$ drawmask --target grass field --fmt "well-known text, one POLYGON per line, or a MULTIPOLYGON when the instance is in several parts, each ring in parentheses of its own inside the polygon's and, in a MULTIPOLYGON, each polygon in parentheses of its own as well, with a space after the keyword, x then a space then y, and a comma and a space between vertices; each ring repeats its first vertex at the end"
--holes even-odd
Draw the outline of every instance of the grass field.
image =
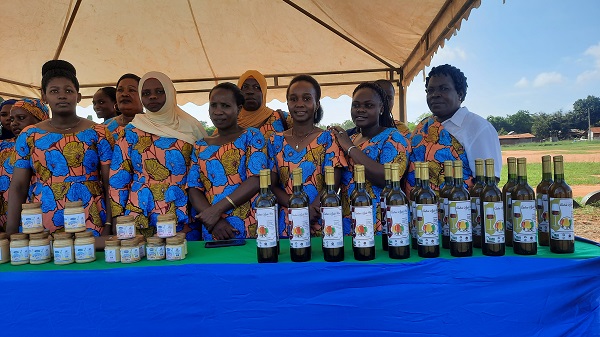
POLYGON ((526 151, 550 151, 554 150, 565 151, 569 151, 569 153, 586 153, 594 151, 600 151, 600 141, 576 141, 578 142, 570 141, 560 141, 558 142, 528 143, 524 144, 514 145, 505 145, 501 147, 502 151, 508 150, 513 151, 525 150, 526 151))
MULTIPOLYGON (((564 162, 565 179, 569 185, 589 185, 600 184, 600 164, 592 162, 564 162)), ((533 164, 527 164, 527 176, 529 185, 535 188, 542 178, 542 163, 535 163, 533 164)), ((498 186, 501 187, 507 182, 508 167, 505 163, 502 168, 501 180, 498 186)))

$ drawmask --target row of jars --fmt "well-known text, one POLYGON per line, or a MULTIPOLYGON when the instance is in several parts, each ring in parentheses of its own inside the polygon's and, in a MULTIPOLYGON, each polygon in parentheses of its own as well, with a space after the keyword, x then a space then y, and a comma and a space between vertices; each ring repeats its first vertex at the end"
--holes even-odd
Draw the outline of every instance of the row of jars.
MULTIPOLYGON (((66 233, 77 233, 86 231, 86 215, 81 201, 76 201, 74 202, 66 202, 64 210, 64 229, 66 233)), ((32 203, 26 203, 22 205, 21 219, 22 229, 22 233, 27 234, 32 234, 44 232, 44 228, 42 220, 42 211, 40 202, 34 202, 32 203)))
MULTIPOLYGON (((54 234, 54 238, 45 230, 44 232, 31 234, 19 233, 10 235, 10 242, 6 233, 0 233, 0 264, 9 262, 13 265, 36 264, 49 263, 53 258, 56 265, 61 265, 75 263, 88 263, 96 260, 95 239, 92 232, 86 231, 73 234, 64 232, 54 234)), ((184 233, 180 233, 175 236, 167 238, 151 237, 146 240, 141 234, 130 239, 120 240, 112 237, 105 241, 105 261, 109 263, 119 262, 124 263, 132 263, 140 261, 144 256, 148 260, 163 260, 174 261, 186 259, 187 251, 187 246, 184 233)))

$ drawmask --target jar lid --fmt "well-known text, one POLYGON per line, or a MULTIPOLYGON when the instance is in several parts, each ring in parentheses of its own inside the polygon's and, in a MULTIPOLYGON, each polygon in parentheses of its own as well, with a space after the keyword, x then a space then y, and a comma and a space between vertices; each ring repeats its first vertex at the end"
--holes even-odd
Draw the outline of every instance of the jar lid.
POLYGON ((20 233, 17 233, 10 235, 10 240, 13 241, 24 240, 28 240, 28 234, 20 233))
POLYGON ((133 247, 138 245, 138 240, 134 238, 132 239, 120 240, 120 243, 122 247, 133 247))
POLYGON ((116 220, 116 223, 119 224, 134 222, 135 219, 134 216, 130 215, 126 215, 124 216, 118 216, 116 220))
POLYGON ((181 237, 176 237, 178 236, 174 237, 166 238, 166 244, 171 245, 176 245, 183 244, 184 241, 183 240, 181 237))
POLYGON ((72 202, 66 202, 65 204, 65 208, 71 208, 82 207, 82 201, 74 201, 72 202))
POLYGON ((0 233, 0 240, 4 240, 8 238, 8 235, 5 233, 0 233))
POLYGON ((48 238, 49 234, 50 233, 44 232, 39 232, 41 233, 36 233, 30 234, 29 238, 32 240, 40 239, 44 239, 48 238))
POLYGON ((176 218, 175 214, 171 213, 168 214, 158 215, 157 220, 159 222, 174 221, 176 218))
POLYGON ((75 237, 78 238, 80 238, 93 237, 93 233, 90 231, 82 231, 84 232, 79 232, 75 233, 75 237))
POLYGON ((26 203, 22 204, 22 209, 34 209, 41 208, 41 202, 34 202, 32 203, 26 203))
POLYGON ((155 236, 147 238, 147 242, 150 244, 164 244, 164 239, 159 237, 153 237, 155 236))
POLYGON ((72 239, 72 233, 60 232, 56 233, 54 233, 54 239, 57 240, 72 239))
POLYGON ((112 247, 116 246, 120 246, 121 242, 119 240, 115 239, 110 239, 110 238, 105 241, 105 246, 107 247, 111 246, 112 247))

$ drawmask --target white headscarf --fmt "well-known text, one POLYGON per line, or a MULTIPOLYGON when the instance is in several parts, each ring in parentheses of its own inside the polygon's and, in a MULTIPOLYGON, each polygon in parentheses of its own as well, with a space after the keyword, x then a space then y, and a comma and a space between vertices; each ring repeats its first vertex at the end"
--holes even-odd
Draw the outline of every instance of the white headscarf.
POLYGON ((137 114, 131 123, 137 128, 149 133, 164 137, 177 138, 193 145, 198 140, 207 136, 205 129, 198 120, 181 109, 177 104, 175 87, 173 83, 168 76, 160 72, 149 72, 140 79, 138 91, 141 99, 143 85, 145 81, 151 78, 157 79, 162 85, 165 91, 166 100, 164 105, 159 111, 155 112, 147 111, 146 114, 137 114))

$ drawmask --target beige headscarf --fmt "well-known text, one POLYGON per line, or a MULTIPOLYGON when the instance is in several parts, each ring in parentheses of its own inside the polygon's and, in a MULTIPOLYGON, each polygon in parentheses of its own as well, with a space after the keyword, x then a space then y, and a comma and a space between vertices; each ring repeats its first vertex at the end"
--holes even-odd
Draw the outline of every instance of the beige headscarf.
POLYGON ((164 106, 159 111, 155 112, 147 111, 146 114, 137 114, 131 123, 137 128, 149 133, 164 137, 177 138, 193 145, 198 140, 207 136, 205 129, 198 120, 181 109, 177 104, 176 93, 173 82, 165 74, 158 72, 149 72, 140 79, 138 91, 141 99, 142 90, 144 82, 151 78, 156 78, 162 85, 165 91, 166 99, 164 106))

